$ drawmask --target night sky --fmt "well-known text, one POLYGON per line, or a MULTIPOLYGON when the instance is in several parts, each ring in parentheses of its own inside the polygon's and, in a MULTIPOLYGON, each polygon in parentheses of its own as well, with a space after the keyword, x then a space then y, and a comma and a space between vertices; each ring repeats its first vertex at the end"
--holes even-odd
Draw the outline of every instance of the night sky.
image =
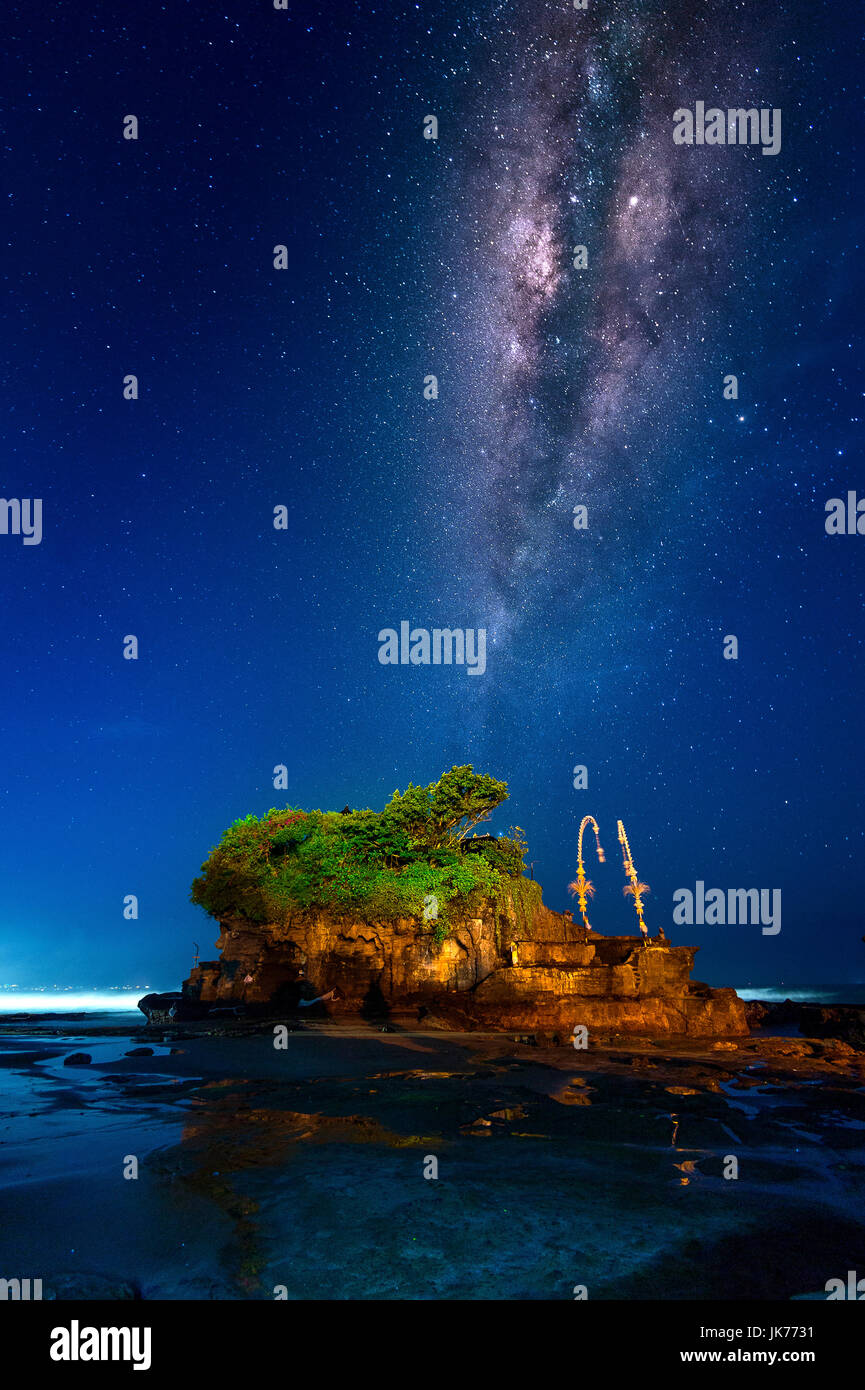
POLYGON ((210 960, 218 927, 187 901, 190 881, 230 820, 275 805, 381 807, 394 791, 465 762, 508 782, 511 795, 492 827, 523 826, 547 904, 567 908, 581 815, 598 817, 608 864, 591 863, 597 930, 633 932, 615 826, 623 819, 647 898, 648 929, 701 948, 695 975, 716 984, 854 982, 863 980, 863 536, 827 536, 825 502, 865 486, 859 455, 862 407, 862 27, 858 6, 813 0, 708 4, 703 0, 590 0, 585 13, 560 0, 294 4, 280 12, 267 0, 128 5, 12 3, 3 22, 2 496, 44 499, 42 544, 0 534, 2 779, 0 983, 179 986, 197 941, 210 960), (782 933, 765 937, 758 926, 673 927, 672 893, 701 879, 709 886, 782 889, 782 933), (406 619, 412 626, 487 629, 487 671, 379 664, 377 633, 406 619), (696 104, 781 109, 782 148, 674 146, 673 111, 696 104), (139 920, 122 918, 124 895, 139 895, 139 920), (127 374, 139 376, 139 400, 122 399, 127 374), (725 635, 738 636, 739 660, 722 658, 725 635), (126 635, 138 636, 139 660, 122 658, 126 635), (273 790, 275 765, 288 767, 288 790, 273 790), (122 138, 126 115, 138 116, 139 139, 122 138), (722 398, 728 373, 738 376, 738 400, 722 398), (573 789, 575 765, 587 766, 588 789, 573 789), (288 247, 288 269, 274 269, 274 246, 288 247), (422 136, 427 114, 439 119, 438 140, 422 136), (587 246, 588 268, 573 268, 574 246, 587 246), (288 507, 288 528, 274 530, 274 507, 288 507), (438 400, 423 398, 427 375, 438 377, 438 400))

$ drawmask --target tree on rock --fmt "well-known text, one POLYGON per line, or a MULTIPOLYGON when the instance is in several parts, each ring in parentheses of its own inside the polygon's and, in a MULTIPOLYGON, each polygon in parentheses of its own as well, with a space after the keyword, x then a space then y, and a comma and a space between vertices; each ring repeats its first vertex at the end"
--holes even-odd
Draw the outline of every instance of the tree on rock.
POLYGON ((409 786, 404 794, 396 790, 383 815, 398 823, 413 842, 433 848, 458 845, 472 829, 489 818, 494 810, 508 798, 507 784, 488 775, 475 773, 471 765, 454 766, 436 781, 424 787, 409 786))

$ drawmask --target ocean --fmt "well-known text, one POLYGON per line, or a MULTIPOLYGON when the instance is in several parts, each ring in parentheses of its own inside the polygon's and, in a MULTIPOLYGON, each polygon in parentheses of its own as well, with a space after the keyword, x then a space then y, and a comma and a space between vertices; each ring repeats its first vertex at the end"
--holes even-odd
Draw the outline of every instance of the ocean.
POLYGON ((754 985, 750 983, 746 986, 735 986, 738 995, 744 1000, 759 1000, 769 1002, 782 1002, 787 999, 796 1002, 811 1003, 823 1005, 865 1005, 865 983, 841 984, 754 985))
POLYGON ((142 986, 134 989, 120 988, 93 989, 48 987, 41 989, 16 989, 0 990, 0 1017, 12 1014, 82 1014, 104 1017, 114 1015, 135 1016, 140 1020, 142 1016, 137 1007, 139 1000, 155 990, 148 986, 142 986))

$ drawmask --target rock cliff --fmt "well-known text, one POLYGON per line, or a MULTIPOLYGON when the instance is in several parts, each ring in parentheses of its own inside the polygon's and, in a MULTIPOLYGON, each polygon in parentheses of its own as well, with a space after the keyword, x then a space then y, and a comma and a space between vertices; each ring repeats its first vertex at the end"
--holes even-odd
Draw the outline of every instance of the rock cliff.
POLYGON ((247 1013, 279 1016, 293 1011, 312 998, 334 992, 334 997, 315 1008, 331 1016, 411 1014, 462 1027, 568 1034, 581 1023, 592 1032, 730 1037, 748 1034, 743 1003, 732 989, 714 989, 690 980, 696 949, 638 936, 604 936, 587 930, 538 902, 528 906, 509 898, 503 907, 484 902, 477 916, 462 920, 439 942, 434 925, 417 918, 364 922, 313 911, 290 915, 284 924, 254 925, 242 919, 223 918, 217 945, 221 958, 196 966, 182 990, 189 1008, 243 1006, 247 1013))

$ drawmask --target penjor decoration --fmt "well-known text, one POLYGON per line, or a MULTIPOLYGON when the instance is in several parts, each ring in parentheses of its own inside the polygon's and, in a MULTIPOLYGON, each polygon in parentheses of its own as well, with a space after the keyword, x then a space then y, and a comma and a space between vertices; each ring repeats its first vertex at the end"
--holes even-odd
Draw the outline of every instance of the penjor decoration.
POLYGON ((618 829, 618 837, 622 847, 624 870, 630 881, 623 890, 624 894, 633 896, 640 929, 644 939, 648 941, 648 931, 644 921, 642 895, 650 891, 649 886, 639 881, 634 864, 623 822, 620 819, 617 823, 618 829))
POLYGON ((578 837, 578 856, 577 879, 568 885, 570 893, 578 898, 579 908, 586 931, 591 929, 587 914, 587 900, 595 894, 594 885, 586 879, 584 867, 582 849, 584 832, 587 825, 591 824, 595 835, 598 859, 600 863, 605 863, 605 855, 599 839, 599 829, 594 817, 587 815, 581 820, 578 837))

